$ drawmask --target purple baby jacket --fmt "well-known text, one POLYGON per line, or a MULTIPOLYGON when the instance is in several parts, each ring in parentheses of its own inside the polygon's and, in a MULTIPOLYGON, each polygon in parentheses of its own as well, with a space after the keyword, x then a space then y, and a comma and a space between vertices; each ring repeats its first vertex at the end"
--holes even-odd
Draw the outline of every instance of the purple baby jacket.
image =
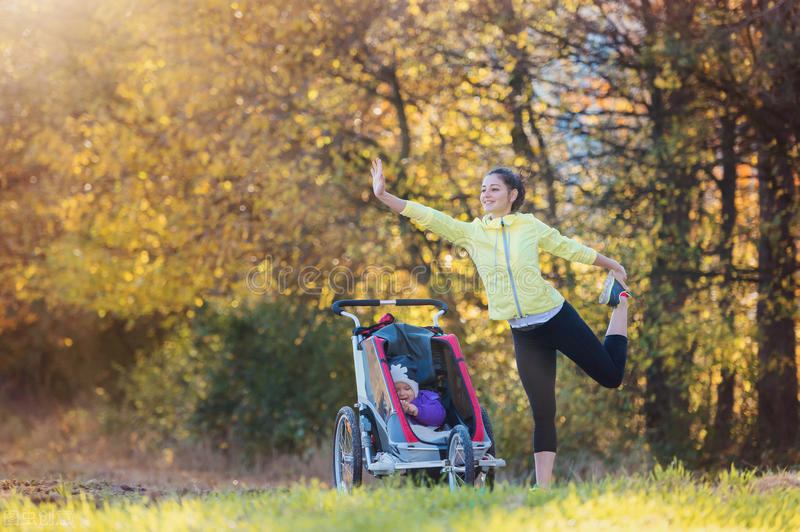
POLYGON ((410 402, 418 408, 418 412, 417 416, 408 416, 410 421, 417 424, 436 427, 440 426, 445 421, 446 413, 437 393, 426 390, 420 390, 419 395, 410 402))

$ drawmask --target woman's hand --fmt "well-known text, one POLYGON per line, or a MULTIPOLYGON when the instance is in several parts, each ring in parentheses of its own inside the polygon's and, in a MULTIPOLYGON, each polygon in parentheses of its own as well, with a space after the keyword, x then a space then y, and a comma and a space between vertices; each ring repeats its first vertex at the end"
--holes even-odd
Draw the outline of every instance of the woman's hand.
POLYGON ((625 290, 629 290, 626 282, 627 274, 625 268, 618 262, 603 255, 598 253, 596 259, 593 264, 602 267, 610 269, 613 273, 616 280, 622 285, 625 290))
POLYGON ((382 161, 377 157, 372 163, 371 173, 373 181, 373 190, 376 197, 381 198, 386 193, 385 182, 385 178, 382 171, 382 161))
POLYGON ((626 283, 627 274, 625 269, 622 265, 615 261, 612 261, 616 264, 610 268, 613 271, 615 279, 622 285, 625 290, 628 290, 628 287, 626 283))
POLYGON ((377 157, 372 163, 371 173, 373 181, 373 190, 376 197, 383 203, 398 213, 402 213, 406 206, 406 200, 398 198, 386 191, 385 178, 383 174, 382 161, 377 157))

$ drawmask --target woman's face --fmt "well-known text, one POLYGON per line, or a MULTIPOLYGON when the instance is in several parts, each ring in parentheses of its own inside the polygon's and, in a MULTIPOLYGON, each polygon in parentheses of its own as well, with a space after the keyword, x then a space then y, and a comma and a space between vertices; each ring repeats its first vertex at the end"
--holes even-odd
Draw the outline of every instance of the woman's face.
POLYGON ((512 205, 518 194, 517 189, 510 190, 499 175, 495 174, 489 174, 483 180, 481 190, 480 200, 485 212, 495 217, 499 217, 504 216, 510 213, 512 205))

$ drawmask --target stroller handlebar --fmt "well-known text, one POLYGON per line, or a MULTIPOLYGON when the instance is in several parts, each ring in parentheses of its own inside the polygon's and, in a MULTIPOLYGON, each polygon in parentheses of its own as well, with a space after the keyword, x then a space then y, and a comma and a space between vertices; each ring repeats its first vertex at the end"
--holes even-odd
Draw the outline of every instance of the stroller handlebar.
POLYGON ((341 308, 343 306, 380 306, 385 305, 408 306, 434 306, 441 310, 442 315, 448 311, 448 306, 445 302, 434 299, 402 299, 390 300, 368 299, 356 299, 352 300, 340 300, 333 303, 331 309, 335 314, 339 315, 346 314, 341 308))

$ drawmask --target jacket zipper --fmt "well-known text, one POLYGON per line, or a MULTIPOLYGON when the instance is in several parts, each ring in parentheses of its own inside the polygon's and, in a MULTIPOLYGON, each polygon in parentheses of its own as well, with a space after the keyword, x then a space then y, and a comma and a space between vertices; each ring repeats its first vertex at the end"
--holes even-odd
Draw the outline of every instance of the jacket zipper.
POLYGON ((519 301, 510 265, 510 254, 509 250, 510 242, 510 234, 509 237, 509 242, 507 243, 506 239, 505 226, 504 222, 501 217, 501 225, 505 255, 508 273, 509 275, 511 287, 513 295, 518 311, 518 317, 522 317, 523 315, 519 301))

